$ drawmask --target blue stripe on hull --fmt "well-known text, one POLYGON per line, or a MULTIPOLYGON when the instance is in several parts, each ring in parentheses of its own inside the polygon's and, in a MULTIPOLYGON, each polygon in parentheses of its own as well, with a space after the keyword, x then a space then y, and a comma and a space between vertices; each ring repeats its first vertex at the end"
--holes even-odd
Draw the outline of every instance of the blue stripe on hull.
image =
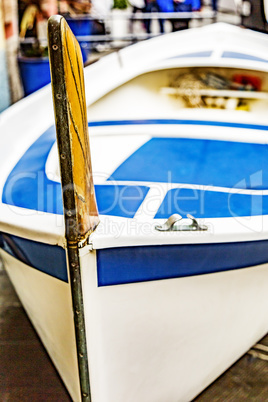
POLYGON ((0 247, 9 254, 18 260, 29 266, 49 275, 66 282, 68 282, 67 266, 66 259, 66 253, 64 249, 60 247, 26 239, 16 236, 4 233, 0 233, 0 247))
POLYGON ((159 280, 200 275, 254 266, 268 262, 268 240, 263 241, 242 242, 234 243, 200 244, 127 247, 97 250, 97 258, 98 286, 105 286, 159 280))

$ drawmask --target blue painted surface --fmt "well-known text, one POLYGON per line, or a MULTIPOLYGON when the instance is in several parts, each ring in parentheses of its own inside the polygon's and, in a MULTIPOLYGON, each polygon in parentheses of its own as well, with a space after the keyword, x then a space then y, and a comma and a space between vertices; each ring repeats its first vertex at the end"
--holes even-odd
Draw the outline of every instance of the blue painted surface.
POLYGON ((149 189, 148 187, 144 186, 134 186, 122 185, 95 185, 95 190, 98 208, 100 214, 118 216, 128 218, 133 218, 139 207, 145 198, 149 189))
POLYGON ((224 51, 222 54, 221 58, 230 58, 247 60, 258 61, 267 63, 268 61, 267 59, 260 58, 255 56, 243 53, 236 52, 230 51, 224 51))
POLYGON ((112 175, 113 180, 143 181, 154 182, 189 183, 200 185, 209 185, 227 187, 234 187, 252 189, 268 189, 268 146, 265 144, 256 144, 222 141, 178 138, 153 138, 142 146, 117 168, 112 175), (256 172, 261 172, 258 178, 256 172))
MULTIPOLYGON (((85 17, 74 18, 68 17, 66 20, 73 33, 76 37, 90 36, 92 33, 92 20, 89 19, 85 17)), ((78 39, 79 44, 81 49, 83 61, 84 63, 87 61, 90 54, 90 42, 88 41, 78 39)))
POLYGON ((50 151, 55 141, 55 128, 51 127, 33 143, 16 165, 10 174, 3 189, 2 202, 7 204, 29 209, 57 214, 62 214, 63 212, 61 188, 60 184, 48 179, 45 172, 45 165, 50 151))
POLYGON ((210 57, 212 55, 212 51, 199 51, 201 52, 196 52, 181 54, 180 55, 171 57, 170 59, 184 58, 188 58, 203 57, 210 57))
POLYGON ((31 267, 63 281, 68 282, 68 278, 66 260, 66 254, 64 249, 60 247, 34 241, 4 233, 0 233, 0 247, 15 258, 31 267))
POLYGON ((77 36, 83 36, 87 35, 88 37, 91 33, 92 29, 92 22, 89 18, 77 17, 75 18, 67 17, 66 20, 74 35, 77 36))
MULTIPOLYGON (((95 185, 97 202, 100 214, 112 215, 130 218, 134 216, 145 197, 149 187, 132 185, 126 186, 120 184, 120 180, 139 181, 175 182, 230 187, 261 189, 268 188, 268 173, 267 169, 268 151, 267 145, 236 143, 220 141, 173 138, 153 138, 142 146, 132 155, 113 173, 112 178, 118 181, 118 185, 101 185, 95 185)), ((3 203, 34 210, 58 214, 63 213, 61 188, 60 184, 48 179, 45 173, 45 165, 50 151, 55 141, 55 128, 51 127, 29 148, 11 172, 4 187, 2 199, 3 203)), ((217 217, 267 214, 267 196, 232 195, 216 192, 205 192, 188 190, 174 191, 169 192, 156 215, 157 218, 165 218, 174 212, 195 214, 196 216, 217 217)), ((111 124, 179 124, 199 124, 191 120, 141 120, 127 121, 113 122, 111 124)), ((237 128, 237 123, 212 122, 219 126, 224 125, 237 128)), ((268 126, 258 126, 260 130, 268 129, 268 126)), ((100 121, 88 125, 101 125, 100 121)), ((102 122, 104 126, 112 122, 102 122)), ((213 123, 205 121, 201 124, 208 124, 213 123)))
POLYGON ((156 220, 162 218, 168 219, 170 215, 177 213, 184 217, 188 214, 194 215, 197 218, 211 218, 232 217, 247 216, 268 215, 268 196, 256 195, 249 195, 230 193, 206 191, 191 189, 173 189, 168 192, 155 216, 156 220))
MULTIPOLYGON (((56 214, 63 214, 62 192, 60 183, 48 179, 45 172, 45 166, 48 156, 55 141, 55 128, 51 127, 29 148, 14 168, 8 178, 3 189, 2 202, 6 204, 12 205, 28 209, 56 214)), ((98 207, 100 214, 113 215, 129 218, 133 217, 146 195, 149 189, 145 186, 101 185, 96 185, 95 188, 98 207)))
POLYGON ((173 245, 127 247, 98 250, 97 255, 98 286, 104 286, 124 284, 128 283, 141 282, 206 274, 248 267, 268 262, 268 241, 255 241, 253 242, 207 244, 173 245))
POLYGON ((18 62, 24 90, 25 96, 26 96, 36 91, 51 82, 50 73, 50 69, 48 56, 47 58, 39 58, 19 57, 18 62))

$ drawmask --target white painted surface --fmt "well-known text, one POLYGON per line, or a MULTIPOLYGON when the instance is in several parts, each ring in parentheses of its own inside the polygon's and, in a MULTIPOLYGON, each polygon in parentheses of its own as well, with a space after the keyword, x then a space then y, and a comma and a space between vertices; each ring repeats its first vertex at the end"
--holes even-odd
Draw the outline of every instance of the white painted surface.
POLYGON ((268 300, 267 296, 268 264, 244 269, 207 275, 97 288, 95 253, 82 255, 82 273, 90 371, 93 402, 167 402, 190 401, 231 365, 268 331, 268 300))

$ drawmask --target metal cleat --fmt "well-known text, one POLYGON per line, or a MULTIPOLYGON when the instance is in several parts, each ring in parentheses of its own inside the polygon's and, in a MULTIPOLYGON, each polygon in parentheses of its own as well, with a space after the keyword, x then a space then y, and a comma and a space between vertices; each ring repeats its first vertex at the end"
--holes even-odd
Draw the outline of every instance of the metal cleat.
POLYGON ((156 230, 161 231, 167 232, 168 231, 203 231, 208 230, 208 227, 204 225, 200 225, 197 221, 196 218, 189 214, 187 214, 187 218, 191 220, 192 221, 190 224, 182 223, 179 225, 176 224, 182 220, 182 216, 178 214, 172 214, 164 224, 160 225, 156 225, 155 228, 156 230))

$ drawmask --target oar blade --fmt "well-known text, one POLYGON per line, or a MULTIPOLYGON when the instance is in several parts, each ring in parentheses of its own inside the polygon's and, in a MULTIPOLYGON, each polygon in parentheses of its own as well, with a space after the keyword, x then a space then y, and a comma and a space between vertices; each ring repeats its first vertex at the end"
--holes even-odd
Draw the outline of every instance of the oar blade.
POLYGON ((88 131, 87 113, 86 106, 82 55, 77 41, 64 18, 60 16, 54 16, 49 19, 48 27, 49 49, 54 107, 62 184, 66 229, 66 237, 69 242, 83 242, 95 228, 99 221, 92 176, 92 172, 88 131))

